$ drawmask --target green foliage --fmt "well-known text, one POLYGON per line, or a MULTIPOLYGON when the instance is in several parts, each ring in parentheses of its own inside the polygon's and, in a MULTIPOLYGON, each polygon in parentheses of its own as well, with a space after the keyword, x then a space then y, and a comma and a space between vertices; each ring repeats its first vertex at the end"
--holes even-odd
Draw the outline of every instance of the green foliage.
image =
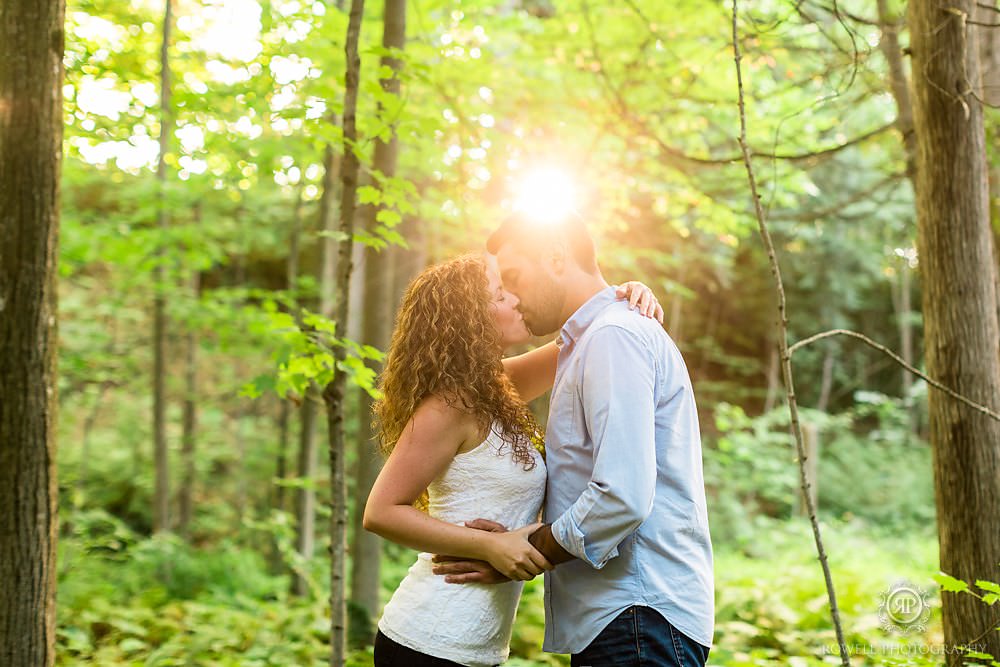
MULTIPOLYGON (((829 415, 806 409, 800 411, 800 419, 817 427, 820 441, 818 472, 819 508, 821 517, 858 518, 890 535, 913 530, 925 532, 935 519, 929 447, 909 433, 908 414, 902 401, 878 394, 859 392, 857 408, 839 415, 829 415)), ((723 403, 716 406, 715 419, 716 438, 705 441, 704 461, 713 539, 753 549, 751 537, 758 517, 786 519, 795 511, 801 493, 796 449, 789 430, 788 411, 783 406, 758 417, 750 417, 740 407, 723 403)))
MULTIPOLYGON (((245 16, 228 16, 219 2, 179 2, 171 54, 173 88, 164 184, 155 179, 161 7, 141 0, 73 0, 67 10, 65 121, 60 252, 60 497, 65 519, 60 555, 59 642, 61 664, 326 665, 325 562, 295 553, 291 517, 273 504, 277 488, 327 490, 325 477, 275 479, 279 447, 278 409, 342 372, 372 396, 378 350, 319 316, 319 254, 328 233, 319 228, 327 147, 340 151, 346 13, 324 2, 247 3, 245 16), (183 338, 198 340, 196 507, 190 543, 148 536, 151 527, 150 302, 167 296, 169 321, 168 436, 174 450, 179 438, 183 338), (289 598, 287 575, 275 576, 259 554, 274 546, 283 572, 297 572, 310 584, 307 599, 289 598), (285 277, 294 228, 301 266, 293 285, 285 277), (205 37, 219 27, 245 37, 241 49, 205 37)), ((712 665, 822 664, 832 635, 808 535, 797 519, 798 472, 784 408, 762 413, 777 310, 734 140, 736 116, 728 5, 690 0, 614 2, 410 2, 407 47, 400 52, 402 97, 384 91, 379 11, 369 11, 363 26, 359 140, 350 147, 362 162, 361 225, 352 239, 377 249, 412 246, 432 260, 481 247, 484 234, 509 210, 512 182, 535 163, 555 163, 571 172, 582 192, 579 204, 600 244, 602 270, 611 281, 639 278, 654 286, 667 311, 668 331, 684 352, 702 406, 711 522, 718 555, 719 639, 712 665), (390 178, 372 167, 375 139, 389 139, 394 122, 401 150, 398 173, 390 178)), ((919 313, 896 312, 903 278, 915 275, 912 200, 899 136, 882 130, 895 115, 876 27, 851 15, 872 18, 872 3, 848 2, 836 18, 817 3, 792 13, 785 2, 749 3, 742 18, 750 141, 783 271, 793 340, 832 326, 859 329, 894 347, 901 323, 913 324, 919 349, 919 313)), ((826 359, 833 360, 829 414, 802 410, 820 432, 819 507, 852 642, 880 640, 872 598, 896 572, 920 581, 933 566, 928 528, 934 521, 929 448, 918 436, 925 389, 903 398, 899 370, 856 343, 831 340, 796 353, 794 371, 802 405, 818 405, 826 359)), ((566 659, 541 653, 541 587, 531 582, 520 608, 510 665, 565 665, 566 659)), ((413 554, 390 544, 384 568, 386 596, 398 585, 413 554)), ((354 609, 351 641, 360 644, 371 623, 354 609)), ((985 604, 996 603, 995 583, 977 582, 985 604)), ((370 649, 358 649, 348 664, 371 665, 370 649)), ((363 418, 352 406, 346 425, 354 433, 363 418)))
MULTIPOLYGON (((975 586, 986 593, 981 594, 972 589, 968 583, 943 572, 939 572, 931 576, 939 584, 943 592, 953 594, 965 594, 973 596, 989 606, 995 605, 1000 599, 1000 584, 986 580, 976 580, 975 586)), ((994 667, 1000 667, 1000 662, 991 654, 976 650, 976 646, 964 646, 965 657, 973 660, 985 662, 967 662, 963 664, 972 665, 988 664, 994 667)), ((992 629, 993 632, 1000 632, 1000 625, 992 629)))

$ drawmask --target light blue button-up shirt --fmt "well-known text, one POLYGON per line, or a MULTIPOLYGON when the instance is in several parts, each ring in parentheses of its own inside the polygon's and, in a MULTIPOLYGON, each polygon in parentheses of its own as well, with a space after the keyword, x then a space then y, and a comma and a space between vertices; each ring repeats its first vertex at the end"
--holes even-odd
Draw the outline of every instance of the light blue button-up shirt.
POLYGON ((554 538, 576 558, 545 574, 546 627, 544 649, 549 652, 579 653, 619 614, 631 605, 645 605, 657 610, 680 631, 702 645, 711 647, 714 627, 713 561, 705 499, 699 426, 691 382, 680 352, 659 324, 628 309, 627 301, 617 300, 612 286, 594 295, 563 325, 546 435, 548 481, 544 520, 551 523, 554 538))

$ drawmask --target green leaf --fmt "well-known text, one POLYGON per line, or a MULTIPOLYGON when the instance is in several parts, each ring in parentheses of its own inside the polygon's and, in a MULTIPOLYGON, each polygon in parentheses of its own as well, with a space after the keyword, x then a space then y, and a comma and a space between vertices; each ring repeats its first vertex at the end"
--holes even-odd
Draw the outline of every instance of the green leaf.
POLYGON ((978 659, 989 660, 993 660, 993 655, 969 649, 966 649, 965 657, 978 659))
POLYGON ((381 223, 389 227, 394 227, 401 222, 401 215, 396 211, 389 209, 382 209, 377 212, 376 217, 376 221, 381 223))
POLYGON ((133 637, 128 637, 119 642, 118 646, 124 653, 129 653, 146 649, 148 645, 140 639, 133 637))
POLYGON ((996 583, 990 581, 984 580, 977 580, 975 583, 976 586, 983 590, 991 592, 995 594, 1000 594, 1000 586, 996 583))
POLYGON ((357 188, 358 203, 363 205, 368 204, 377 205, 381 203, 382 197, 381 193, 376 187, 365 185, 357 188))
POLYGON ((967 583, 942 572, 937 573, 939 574, 932 575, 932 578, 939 583, 944 591, 951 592, 966 592, 969 588, 967 583))
POLYGON ((317 236, 322 237, 328 237, 333 239, 339 242, 341 242, 348 238, 344 232, 337 230, 332 231, 320 231, 316 233, 317 236))

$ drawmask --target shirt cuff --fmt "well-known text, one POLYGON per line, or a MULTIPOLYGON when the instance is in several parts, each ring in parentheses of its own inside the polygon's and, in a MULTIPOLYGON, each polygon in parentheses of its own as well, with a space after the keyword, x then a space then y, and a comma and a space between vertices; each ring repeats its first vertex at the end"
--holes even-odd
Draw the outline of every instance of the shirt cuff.
POLYGON ((588 553, 586 546, 584 533, 572 519, 568 511, 551 524, 551 532, 553 539, 568 552, 591 565, 594 569, 602 569, 608 561, 620 555, 616 546, 612 547, 610 551, 600 558, 595 554, 588 553))

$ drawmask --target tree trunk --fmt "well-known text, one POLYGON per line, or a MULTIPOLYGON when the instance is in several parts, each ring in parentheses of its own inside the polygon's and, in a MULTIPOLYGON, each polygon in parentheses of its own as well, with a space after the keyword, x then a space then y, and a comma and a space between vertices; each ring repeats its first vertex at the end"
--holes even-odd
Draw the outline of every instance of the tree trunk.
POLYGON ((980 63, 980 80, 977 87, 979 96, 983 103, 995 108, 1000 106, 1000 28, 1000 4, 995 0, 978 0, 974 5, 972 18, 978 23, 972 27, 977 40, 980 63))
POLYGON ((772 410, 777 400, 778 392, 780 388, 780 370, 778 346, 773 341, 769 341, 769 353, 767 375, 767 391, 763 411, 766 414, 772 410))
POLYGON ((154 533, 170 530, 169 515, 169 462, 166 432, 166 290, 167 274, 163 261, 163 248, 169 223, 165 191, 166 177, 166 155, 172 123, 170 109, 171 87, 168 53, 172 23, 172 0, 165 0, 165 5, 160 56, 161 76, 161 113, 159 135, 159 153, 156 176, 159 185, 158 202, 158 225, 163 234, 159 241, 158 255, 160 260, 157 265, 154 304, 153 340, 154 344, 153 403, 154 461, 155 475, 153 526, 154 533))
POLYGON ((62 0, 8 0, 0 8, 0 241, 0 446, 0 598, 0 663, 7 667, 47 667, 55 663, 55 606, 57 518, 56 426, 57 410, 57 250, 59 211, 59 182, 62 134, 63 30, 65 5, 62 0))
MULTIPOLYGON (((300 436, 297 475, 300 480, 307 480, 309 484, 297 490, 296 516, 297 522, 296 550, 305 559, 312 558, 315 546, 315 526, 316 504, 315 481, 317 469, 316 424, 318 396, 316 391, 311 390, 307 393, 300 411, 300 436)), ((310 591, 307 583, 302 577, 295 575, 292 585, 294 594, 304 596, 310 591)))
MULTIPOLYGON (((804 449, 806 454, 805 466, 806 470, 806 477, 809 493, 813 508, 818 511, 818 460, 820 447, 819 440, 819 429, 815 424, 803 423, 802 429, 804 449)), ((808 505, 805 501, 804 495, 800 493, 797 502, 797 514, 801 517, 808 517, 808 505)))
MULTIPOLYGON (((303 188, 300 186, 292 219, 292 225, 289 235, 289 248, 286 266, 286 289, 297 304, 298 300, 296 288, 299 266, 299 256, 302 216, 302 202, 303 188)), ((279 482, 285 480, 287 473, 287 456, 289 436, 289 428, 292 402, 282 396, 279 411, 279 448, 276 464, 276 477, 279 482)), ((285 511, 285 485, 278 483, 275 490, 274 508, 280 511, 285 511)), ((275 560, 280 556, 275 546, 275 560)))
POLYGON ((833 373, 835 362, 835 358, 833 345, 828 343, 826 347, 823 364, 820 391, 817 404, 817 410, 825 412, 828 406, 831 394, 833 383, 833 373))
MULTIPOLYGON (((300 445, 298 471, 298 478, 311 480, 309 486, 298 489, 297 500, 297 550, 305 558, 312 558, 315 542, 315 486, 317 449, 315 439, 316 411, 322 394, 317 387, 309 387, 301 411, 300 445)), ((330 145, 324 151, 324 169, 323 188, 319 205, 319 228, 323 235, 321 239, 322 257, 320 269, 320 313, 325 317, 330 317, 333 309, 333 294, 336 264, 335 258, 338 245, 332 235, 335 231, 333 208, 339 164, 336 154, 330 145)), ((293 592, 303 596, 308 590, 307 582, 297 576, 293 582, 293 592)), ((335 116, 330 116, 331 122, 335 122, 335 116)))
MULTIPOLYGON (((351 599, 373 619, 380 610, 381 537, 363 530, 361 521, 370 490, 380 469, 380 459, 373 443, 374 435, 371 422, 372 398, 363 389, 360 393, 360 412, 353 528, 355 536, 351 551, 352 571, 351 599)), ((389 261, 391 253, 388 249, 378 252, 369 247, 366 255, 364 278, 366 296, 362 341, 385 351, 390 337, 393 307, 393 267, 389 261)), ((385 0, 383 21, 383 47, 402 50, 405 46, 406 30, 406 0, 385 0)), ((376 141, 374 156, 374 169, 387 177, 395 176, 399 147, 394 125, 388 142, 376 141)), ((393 76, 381 80, 382 89, 397 97, 400 93, 400 82, 397 74, 403 66, 399 59, 383 55, 380 65, 393 71, 393 76)), ((365 212, 369 229, 375 229, 377 210, 373 207, 368 207, 365 212)), ((369 361, 372 367, 378 370, 378 366, 369 361)))
MULTIPOLYGON (((975 8, 976 0, 957 0, 944 7, 934 0, 915 0, 909 4, 913 60, 914 124, 918 146, 916 189, 919 257, 921 272, 927 374, 978 403, 1000 410, 1000 361, 997 354, 998 327, 993 257, 990 238, 983 108, 972 93, 979 76, 978 54, 965 21, 975 8)), ((931 388, 929 395, 930 432, 933 454, 941 570, 969 582, 978 579, 997 580, 1000 557, 1000 424, 931 388)), ((1000 657, 1000 634, 990 608, 970 595, 942 594, 943 635, 947 646, 981 642, 985 651, 1000 657)), ((948 654, 948 665, 961 665, 961 654, 948 654)))
MULTIPOLYGON (((915 187, 917 160, 917 147, 908 79, 904 65, 902 48, 899 42, 899 31, 902 24, 901 18, 890 14, 887 0, 877 0, 879 22, 883 37, 879 44, 889 66, 891 92, 897 107, 896 126, 903 138, 908 178, 915 187)), ((898 284, 898 299, 896 303, 897 319, 901 345, 900 354, 906 363, 913 365, 913 340, 911 314, 911 271, 908 258, 903 258, 900 269, 900 280, 898 284)), ((910 397, 913 381, 912 373, 904 369, 902 373, 902 394, 904 399, 910 397)), ((911 408, 909 418, 910 431, 916 434, 917 424, 914 413, 911 408)))
POLYGON ((888 6, 888 0, 877 0, 878 15, 882 38, 879 45, 889 67, 890 89, 897 107, 896 127, 902 136, 904 144, 908 178, 913 179, 915 175, 917 146, 913 125, 913 114, 902 50, 899 41, 899 31, 902 24, 900 17, 891 15, 888 6))
MULTIPOLYGON (((198 337, 193 329, 188 331, 185 340, 185 394, 182 409, 182 451, 183 475, 179 492, 179 531, 186 539, 190 537, 190 524, 193 514, 193 491, 196 468, 195 462, 197 417, 197 397, 198 337)), ((192 299, 197 303, 200 293, 200 272, 196 269, 192 269, 189 283, 189 292, 192 299)), ((194 224, 200 224, 201 214, 200 204, 194 207, 194 224)))
MULTIPOLYGON (((327 410, 331 499, 330 528, 331 568, 330 572, 331 650, 330 667, 342 667, 346 660, 346 608, 345 599, 346 531, 347 517, 346 496, 344 423, 346 376, 338 367, 333 379, 325 388, 323 394, 327 410)), ((348 328, 348 297, 352 267, 351 258, 359 164, 354 148, 357 138, 356 113, 360 71, 358 44, 364 8, 364 0, 352 0, 345 46, 346 63, 345 92, 343 111, 343 151, 341 175, 341 237, 337 270, 335 323, 338 336, 348 328)), ((340 344, 333 352, 338 365, 346 358, 346 348, 340 344)))
POLYGON ((670 312, 668 324, 668 332, 675 344, 680 345, 682 340, 682 315, 683 297, 679 292, 675 291, 670 298, 670 312))

